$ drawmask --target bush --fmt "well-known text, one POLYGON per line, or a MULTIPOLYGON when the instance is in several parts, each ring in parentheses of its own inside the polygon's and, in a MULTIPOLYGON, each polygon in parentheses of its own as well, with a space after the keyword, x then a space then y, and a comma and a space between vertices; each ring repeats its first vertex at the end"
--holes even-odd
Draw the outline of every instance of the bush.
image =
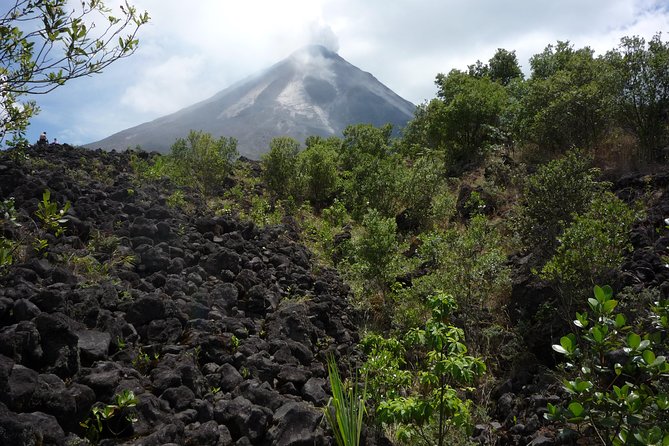
POLYGON ((299 150, 299 143, 291 137, 278 137, 271 140, 270 145, 270 151, 262 156, 263 174, 264 179, 269 190, 273 192, 278 198, 286 198, 294 194, 296 185, 297 161, 299 150))
POLYGON ((321 209, 332 202, 340 185, 337 154, 336 148, 339 144, 339 140, 335 138, 331 140, 322 140, 310 145, 302 152, 298 155, 297 166, 298 176, 300 180, 301 198, 308 200, 318 209, 321 209))
POLYGON ((223 138, 215 139, 211 134, 200 131, 191 130, 187 138, 180 138, 172 145, 170 156, 174 163, 174 169, 173 173, 176 177, 177 182, 183 184, 195 187, 207 197, 211 196, 216 192, 232 169, 233 161, 238 157, 237 142, 234 138, 223 138))
POLYGON ((585 213, 574 216, 574 220, 570 226, 566 228, 560 239, 560 243, 555 254, 544 267, 541 274, 542 278, 569 284, 573 287, 579 288, 605 279, 605 274, 618 267, 623 263, 625 253, 631 249, 629 234, 632 224, 636 218, 636 213, 612 193, 606 192, 601 196, 594 199, 585 213))
POLYGON ((524 249, 543 253, 546 257, 550 257, 557 245, 557 237, 571 221, 574 215, 585 212, 596 193, 602 190, 604 185, 594 180, 598 170, 590 168, 590 158, 582 151, 574 148, 561 158, 552 161, 538 169, 536 173, 528 178, 517 221, 517 227, 524 249))
POLYGON ((646 332, 635 333, 624 315, 613 313, 617 305, 611 287, 594 287, 594 297, 588 298, 588 305, 591 312, 577 313, 573 322, 578 331, 562 337, 559 345, 554 345, 552 349, 568 358, 565 368, 570 374, 564 382, 564 388, 571 396, 571 400, 565 409, 549 404, 546 418, 574 425, 582 432, 586 426, 594 429, 589 434, 607 445, 668 445, 669 440, 669 364, 666 360, 667 344, 664 337, 669 326, 669 301, 657 301, 651 308, 655 325, 646 332))
POLYGON ((456 306, 454 298, 446 294, 440 293, 429 298, 430 316, 423 328, 413 328, 401 339, 385 339, 377 335, 368 335, 362 343, 368 355, 368 360, 362 368, 368 377, 368 390, 376 411, 377 419, 382 423, 394 426, 399 442, 406 444, 444 445, 450 430, 470 431, 469 403, 460 399, 458 392, 462 386, 472 385, 485 371, 485 365, 480 359, 467 355, 463 331, 447 323, 456 306))

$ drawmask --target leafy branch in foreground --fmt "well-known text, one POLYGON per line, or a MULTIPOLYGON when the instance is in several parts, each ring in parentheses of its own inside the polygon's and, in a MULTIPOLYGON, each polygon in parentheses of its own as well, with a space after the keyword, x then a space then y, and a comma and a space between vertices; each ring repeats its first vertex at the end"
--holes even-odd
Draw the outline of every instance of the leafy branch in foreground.
POLYGON ((564 388, 571 396, 571 400, 565 409, 549 404, 546 418, 563 422, 568 426, 575 426, 585 434, 605 445, 669 445, 669 364, 666 359, 667 347, 666 332, 669 327, 669 300, 658 301, 650 308, 654 326, 636 333, 623 314, 613 312, 619 302, 614 299, 611 287, 594 287, 594 297, 587 299, 590 312, 576 313, 576 319, 572 322, 578 331, 562 337, 559 344, 553 345, 553 349, 567 358, 566 369, 571 373, 564 383, 564 388), (584 428, 590 428, 589 434, 584 428))
POLYGON ((334 434, 336 442, 338 446, 358 446, 360 443, 360 438, 363 426, 363 419, 365 412, 365 403, 367 392, 366 379, 361 393, 360 388, 360 384, 357 379, 352 382, 346 383, 342 382, 338 369, 336 361, 332 355, 327 360, 328 366, 329 378, 332 390, 332 397, 324 410, 326 418, 334 434))
POLYGON ((65 0, 15 0, 0 18, 0 133, 0 141, 5 132, 22 133, 27 126, 30 118, 39 111, 35 101, 18 102, 23 96, 48 93, 70 80, 100 72, 115 61, 133 54, 138 46, 137 34, 140 27, 150 21, 147 12, 140 13, 126 1, 119 8, 119 14, 114 15, 102 0, 86 0, 79 2, 69 2, 65 0))

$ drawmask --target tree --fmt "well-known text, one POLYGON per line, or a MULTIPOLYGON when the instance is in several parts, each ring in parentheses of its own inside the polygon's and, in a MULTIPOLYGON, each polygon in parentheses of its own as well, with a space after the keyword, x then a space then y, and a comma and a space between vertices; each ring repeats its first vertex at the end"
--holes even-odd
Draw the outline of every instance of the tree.
POLYGON ((468 66, 468 75, 479 78, 486 77, 505 86, 509 84, 514 78, 522 79, 523 75, 516 56, 515 51, 509 51, 502 48, 499 48, 493 57, 489 60, 488 64, 484 64, 479 60, 474 64, 468 66))
POLYGON ((25 100, 28 96, 45 94, 73 79, 98 73, 114 62, 134 53, 138 45, 137 34, 140 27, 148 22, 150 16, 145 12, 140 14, 127 2, 120 6, 120 14, 115 16, 102 0, 87 0, 70 4, 65 0, 16 0, 0 19, 0 140, 7 134, 22 136, 30 120, 39 110, 35 101, 25 100))
POLYGON ((296 183, 295 179, 297 170, 297 159, 299 151, 299 143, 291 137, 275 137, 270 142, 270 151, 262 156, 262 164, 264 168, 263 175, 268 188, 279 198, 287 198, 293 194, 296 183))
POLYGON ((344 192, 344 200, 353 217, 360 221, 369 208, 374 208, 385 216, 394 216, 398 208, 399 195, 398 190, 398 177, 400 173, 399 167, 401 160, 399 156, 392 151, 390 138, 393 129, 389 124, 378 128, 368 124, 349 125, 343 132, 344 139, 342 143, 339 159, 342 175, 342 185, 344 192))
POLYGON ((570 223, 575 215, 585 212, 596 195, 602 191, 604 185, 595 179, 598 172, 590 167, 591 159, 581 150, 571 150, 561 158, 552 161, 540 167, 537 172, 528 178, 519 210, 518 230, 526 248, 546 256, 551 256, 558 244, 557 238, 570 223))
POLYGON ((500 83, 505 86, 509 84, 512 80, 517 78, 522 79, 523 75, 516 56, 515 51, 509 51, 499 47, 494 56, 489 61, 489 75, 492 80, 500 83))
POLYGON ((587 47, 576 50, 567 42, 559 42, 556 46, 549 45, 540 53, 531 58, 532 76, 523 90, 523 95, 520 99, 517 127, 521 141, 536 144, 541 149, 558 155, 571 147, 592 148, 599 140, 610 123, 611 95, 606 76, 606 66, 601 59, 593 57, 594 51, 587 47))
POLYGON ((311 202, 317 209, 321 209, 331 203, 339 186, 339 180, 337 150, 341 144, 340 140, 334 137, 327 139, 309 137, 307 141, 307 148, 299 154, 297 162, 302 192, 302 196, 311 202))
POLYGON ((215 140, 212 134, 191 130, 186 138, 180 138, 172 145, 170 156, 174 161, 178 181, 188 184, 192 183, 207 197, 212 195, 215 190, 221 186, 225 178, 231 171, 233 161, 237 158, 238 154, 236 147, 238 142, 233 138, 221 137, 215 140))
POLYGON ((508 98, 503 86, 486 77, 476 78, 458 70, 453 70, 447 75, 437 74, 438 98, 428 105, 428 113, 434 113, 428 133, 432 142, 437 144, 439 149, 444 152, 447 170, 454 173, 469 164, 479 159, 486 145, 494 140, 500 117, 508 98))
POLYGON ((661 161, 664 156, 662 151, 669 142, 669 42, 662 42, 660 34, 656 34, 647 44, 642 37, 623 37, 617 50, 613 50, 606 55, 606 59, 614 72, 614 87, 616 91, 618 118, 621 125, 636 136, 641 146, 641 154, 644 159, 650 161, 661 161))

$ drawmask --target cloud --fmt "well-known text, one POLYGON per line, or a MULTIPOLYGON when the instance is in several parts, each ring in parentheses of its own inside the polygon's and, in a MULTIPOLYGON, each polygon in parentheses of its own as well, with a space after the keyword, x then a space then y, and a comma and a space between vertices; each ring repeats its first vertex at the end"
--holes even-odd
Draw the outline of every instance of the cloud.
POLYGON ((140 72, 134 84, 127 88, 121 98, 121 104, 126 105, 141 113, 167 114, 175 111, 187 104, 191 104, 206 98, 216 91, 201 85, 199 89, 194 91, 193 86, 198 84, 206 69, 206 64, 202 56, 172 56, 155 65, 146 67, 140 72))
POLYGON ((333 52, 339 52, 339 42, 336 35, 330 26, 322 22, 318 23, 314 22, 309 27, 310 38, 308 43, 313 44, 321 45, 333 52))

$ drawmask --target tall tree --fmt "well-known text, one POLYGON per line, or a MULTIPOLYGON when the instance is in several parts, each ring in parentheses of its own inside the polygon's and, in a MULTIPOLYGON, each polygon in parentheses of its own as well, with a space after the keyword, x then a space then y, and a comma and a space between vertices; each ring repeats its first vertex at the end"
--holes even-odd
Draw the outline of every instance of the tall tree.
POLYGON ((660 161, 665 157, 662 151, 669 143, 669 42, 663 42, 660 34, 656 34, 647 44, 642 37, 623 37, 617 49, 609 52, 605 57, 613 69, 614 80, 617 96, 617 117, 622 126, 632 132, 637 138, 641 147, 641 155, 648 161, 660 161))
POLYGON ((531 58, 532 76, 523 89, 518 116, 519 122, 517 126, 519 139, 527 143, 537 144, 541 149, 554 153, 562 153, 573 146, 585 148, 593 147, 606 129, 609 123, 611 94, 606 82, 606 67, 602 60, 594 57, 594 51, 588 47, 576 50, 567 42, 559 42, 556 46, 549 45, 540 53, 531 58))
POLYGON ((22 135, 30 120, 39 110, 35 101, 26 99, 34 95, 45 94, 73 79, 100 72, 115 61, 133 54, 138 45, 137 32, 149 19, 148 13, 138 13, 135 8, 126 2, 120 6, 119 14, 113 14, 102 0, 86 0, 79 2, 69 2, 65 0, 14 0, 0 19, 0 141, 7 134, 22 135))

